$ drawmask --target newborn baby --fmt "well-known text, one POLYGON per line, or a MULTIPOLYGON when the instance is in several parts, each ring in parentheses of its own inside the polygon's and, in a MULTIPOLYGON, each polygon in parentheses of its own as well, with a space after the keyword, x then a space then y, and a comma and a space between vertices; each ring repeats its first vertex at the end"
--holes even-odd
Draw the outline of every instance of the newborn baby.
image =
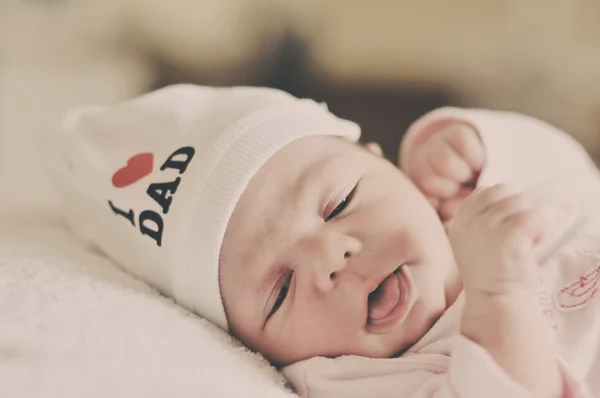
POLYGON ((63 127, 65 134, 50 161, 73 228, 126 269, 230 333, 280 367, 302 397, 589 397, 584 381, 591 378, 600 332, 599 306, 595 296, 600 278, 600 217, 593 204, 600 199, 600 180, 596 169, 583 150, 565 134, 532 118, 506 113, 448 108, 427 114, 410 128, 401 146, 401 171, 382 157, 377 145, 357 146, 358 126, 331 115, 324 106, 269 89, 173 86, 112 107, 85 108, 69 114, 63 127))

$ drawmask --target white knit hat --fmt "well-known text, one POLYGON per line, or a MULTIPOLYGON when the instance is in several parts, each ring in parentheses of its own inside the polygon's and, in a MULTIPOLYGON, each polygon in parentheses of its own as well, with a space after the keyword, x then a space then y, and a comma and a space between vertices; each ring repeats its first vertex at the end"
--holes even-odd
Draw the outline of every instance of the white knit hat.
POLYGON ((352 141, 358 141, 361 132, 356 124, 335 117, 322 105, 310 100, 301 100, 275 89, 242 87, 228 88, 213 88, 177 84, 111 107, 87 107, 70 112, 63 123, 64 139, 57 143, 58 156, 52 160, 56 183, 62 194, 69 219, 78 234, 97 246, 125 269, 154 286, 184 306, 226 330, 228 326, 219 288, 218 267, 220 249, 228 222, 236 204, 251 178, 262 165, 281 148, 299 138, 318 135, 339 136, 352 141))

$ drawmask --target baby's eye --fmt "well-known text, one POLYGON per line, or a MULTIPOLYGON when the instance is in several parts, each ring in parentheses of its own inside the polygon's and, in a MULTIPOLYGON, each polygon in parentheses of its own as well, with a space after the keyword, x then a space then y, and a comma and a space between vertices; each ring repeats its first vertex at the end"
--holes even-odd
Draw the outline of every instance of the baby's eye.
POLYGON ((329 221, 338 215, 343 212, 343 210, 347 207, 350 202, 351 201, 356 189, 355 185, 351 192, 347 195, 345 199, 340 202, 334 209, 325 219, 326 222, 329 221))
POLYGON ((268 317, 270 317, 278 310, 285 300, 287 296, 289 289, 290 284, 293 273, 291 270, 285 277, 285 278, 284 282, 280 288, 279 293, 275 302, 272 309, 269 314, 268 317))

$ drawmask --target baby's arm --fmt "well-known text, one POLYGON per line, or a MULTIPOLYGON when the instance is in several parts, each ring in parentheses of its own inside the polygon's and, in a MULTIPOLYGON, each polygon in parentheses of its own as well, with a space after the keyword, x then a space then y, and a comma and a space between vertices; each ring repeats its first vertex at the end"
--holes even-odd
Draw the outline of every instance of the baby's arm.
POLYGON ((448 220, 455 213, 456 207, 473 188, 481 183, 487 186, 500 183, 506 183, 523 190, 537 183, 553 181, 566 190, 578 185, 586 194, 600 198, 600 178, 597 169, 581 145, 565 133, 537 119, 513 113, 453 108, 442 108, 428 114, 417 121, 411 126, 401 144, 400 153, 400 166, 434 204, 443 218, 448 220))
MULTIPOLYGON (((504 182, 519 188, 525 188, 533 184, 570 175, 598 188, 599 182, 597 170, 583 149, 567 135, 537 120, 519 115, 498 112, 465 110, 446 108, 432 113, 416 123, 409 131, 401 149, 401 164, 404 170, 437 208, 441 217, 447 221, 454 216, 458 204, 483 180, 486 185, 504 182)), ((504 370, 530 390, 549 395, 558 395, 561 389, 557 363, 542 318, 533 298, 534 286, 526 295, 487 295, 476 289, 465 287, 466 305, 462 323, 462 334, 485 349, 504 370)), ((478 247, 471 238, 468 247, 472 251, 478 247)), ((489 259, 481 258, 479 263, 489 263, 489 259)), ((463 277, 469 273, 462 269, 463 277)))
POLYGON ((542 397, 564 397, 559 366, 540 309, 536 307, 535 298, 538 265, 534 255, 534 246, 543 229, 543 220, 534 206, 521 194, 514 194, 504 185, 497 185, 487 189, 478 189, 466 198, 449 227, 449 235, 463 282, 465 305, 461 320, 461 334, 485 349, 505 372, 530 391, 542 397))

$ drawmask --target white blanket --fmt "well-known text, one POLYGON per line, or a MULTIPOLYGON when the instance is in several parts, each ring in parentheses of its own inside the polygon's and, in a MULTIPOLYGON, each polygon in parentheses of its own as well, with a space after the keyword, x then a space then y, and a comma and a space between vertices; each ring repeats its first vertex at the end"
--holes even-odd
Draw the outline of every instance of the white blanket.
POLYGON ((260 357, 239 346, 230 338, 203 320, 185 311, 143 283, 126 274, 93 250, 76 241, 61 221, 55 208, 38 209, 0 217, 0 397, 54 397, 59 398, 128 397, 260 397, 289 398, 295 396, 283 388, 282 377, 260 357))

